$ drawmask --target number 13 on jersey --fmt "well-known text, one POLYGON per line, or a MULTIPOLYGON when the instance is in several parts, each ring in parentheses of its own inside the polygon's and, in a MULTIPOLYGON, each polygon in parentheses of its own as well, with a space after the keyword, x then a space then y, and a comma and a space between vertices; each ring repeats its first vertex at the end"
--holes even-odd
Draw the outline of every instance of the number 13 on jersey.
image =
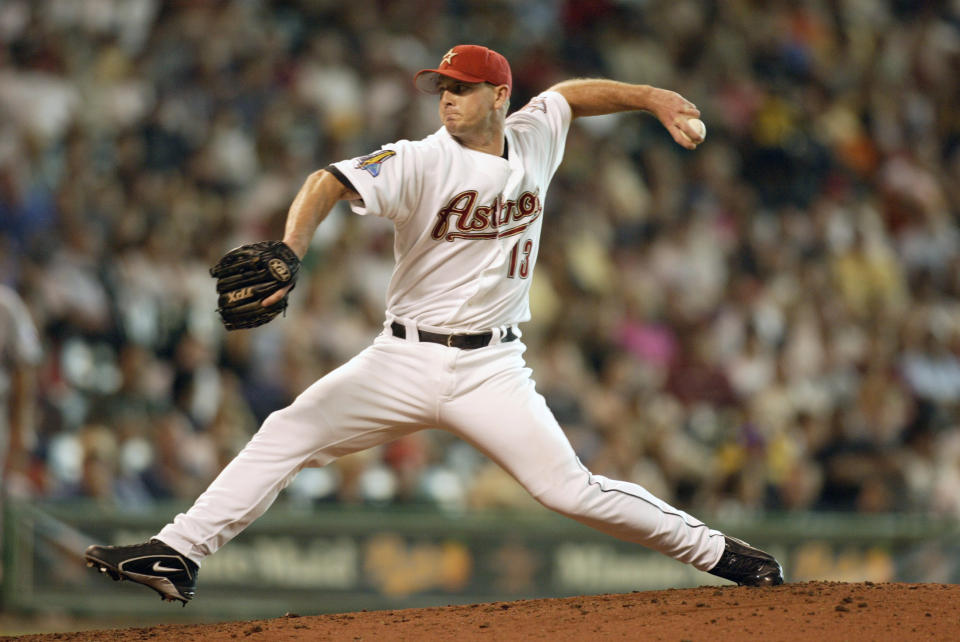
POLYGON ((507 277, 512 278, 518 277, 525 280, 529 275, 529 258, 532 251, 534 243, 532 239, 518 241, 513 247, 511 251, 507 277))

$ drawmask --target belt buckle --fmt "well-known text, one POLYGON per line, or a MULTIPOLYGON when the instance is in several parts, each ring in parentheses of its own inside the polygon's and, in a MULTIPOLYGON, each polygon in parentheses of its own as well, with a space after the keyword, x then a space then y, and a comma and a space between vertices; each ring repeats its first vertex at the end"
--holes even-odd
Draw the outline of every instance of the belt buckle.
POLYGON ((454 334, 448 334, 447 337, 446 342, 446 346, 449 347, 453 347, 452 342, 455 336, 454 334))

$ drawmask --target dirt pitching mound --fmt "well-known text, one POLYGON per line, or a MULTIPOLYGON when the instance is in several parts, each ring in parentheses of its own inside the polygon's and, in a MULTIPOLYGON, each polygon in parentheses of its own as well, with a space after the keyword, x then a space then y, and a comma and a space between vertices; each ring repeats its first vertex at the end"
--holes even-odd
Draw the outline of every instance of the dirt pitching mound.
POLYGON ((147 640, 154 642, 263 640, 269 642, 295 640, 459 640, 685 640, 708 640, 715 642, 751 639, 776 640, 902 640, 906 638, 953 639, 960 616, 960 585, 927 584, 808 582, 763 589, 742 587, 706 587, 612 595, 490 603, 459 606, 305 616, 290 614, 276 619, 195 625, 174 625, 0 638, 17 642, 147 640))

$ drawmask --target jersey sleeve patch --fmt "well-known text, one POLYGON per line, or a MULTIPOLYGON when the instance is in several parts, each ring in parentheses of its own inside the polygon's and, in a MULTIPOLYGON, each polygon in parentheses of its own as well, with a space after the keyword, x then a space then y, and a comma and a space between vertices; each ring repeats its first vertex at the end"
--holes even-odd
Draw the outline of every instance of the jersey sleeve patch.
POLYGON ((371 154, 358 158, 355 165, 355 168, 364 170, 370 173, 372 177, 376 178, 380 173, 382 164, 397 154, 392 150, 379 150, 371 154))

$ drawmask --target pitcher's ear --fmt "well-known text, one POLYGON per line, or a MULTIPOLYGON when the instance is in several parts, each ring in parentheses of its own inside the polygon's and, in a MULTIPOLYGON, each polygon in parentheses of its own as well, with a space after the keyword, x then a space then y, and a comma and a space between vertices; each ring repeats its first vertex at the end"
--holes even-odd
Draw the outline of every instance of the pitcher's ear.
POLYGON ((506 85, 499 85, 495 87, 495 108, 499 109, 501 107, 509 100, 510 94, 510 88, 506 85))

